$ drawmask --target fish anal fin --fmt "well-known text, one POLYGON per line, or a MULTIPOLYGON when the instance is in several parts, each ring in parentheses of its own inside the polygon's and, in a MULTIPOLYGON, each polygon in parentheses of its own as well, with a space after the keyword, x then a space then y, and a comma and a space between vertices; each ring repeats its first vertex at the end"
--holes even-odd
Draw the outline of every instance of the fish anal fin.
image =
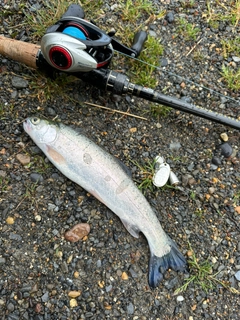
POLYGON ((139 238, 139 229, 135 226, 127 221, 123 219, 121 219, 122 222, 125 227, 132 236, 136 238, 139 238))

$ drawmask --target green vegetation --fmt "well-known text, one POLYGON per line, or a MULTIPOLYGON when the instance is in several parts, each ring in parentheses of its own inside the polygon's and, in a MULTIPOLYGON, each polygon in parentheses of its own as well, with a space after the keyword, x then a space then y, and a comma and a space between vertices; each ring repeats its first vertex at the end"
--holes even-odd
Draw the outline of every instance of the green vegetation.
POLYGON ((235 206, 236 206, 240 205, 240 190, 239 190, 234 194, 233 201, 235 206))
POLYGON ((7 191, 8 190, 9 178, 1 177, 0 178, 0 189, 1 193, 3 193, 7 191))
POLYGON ((41 173, 45 173, 47 169, 51 167, 50 163, 49 162, 45 162, 44 157, 37 155, 36 154, 33 158, 33 160, 25 167, 30 168, 34 167, 35 169, 34 171, 41 174, 41 173))
POLYGON ((216 1, 220 9, 223 9, 223 13, 213 9, 209 0, 207 3, 207 13, 206 13, 202 16, 206 19, 210 26, 214 27, 217 26, 220 21, 227 21, 231 23, 236 28, 240 20, 240 0, 231 1, 231 4, 226 5, 219 0, 216 1))
POLYGON ((153 161, 147 160, 147 162, 143 165, 139 164, 139 162, 133 160, 129 160, 136 166, 137 166, 140 171, 141 181, 138 186, 139 189, 144 192, 148 189, 151 191, 153 191, 154 186, 152 181, 155 170, 155 166, 156 162, 155 160, 153 161))
POLYGON ((234 54, 238 56, 240 56, 240 37, 236 37, 236 38, 226 40, 224 39, 221 41, 223 53, 224 58, 227 58, 230 54, 234 54))
POLYGON ((183 35, 184 37, 187 41, 196 40, 198 35, 200 31, 200 29, 193 24, 188 22, 187 19, 183 18, 179 18, 177 21, 178 25, 178 28, 177 29, 179 34, 183 35))
POLYGON ((232 68, 228 67, 224 65, 223 64, 221 74, 224 80, 227 84, 227 86, 232 90, 236 90, 237 92, 240 88, 240 68, 239 68, 236 70, 232 68))
POLYGON ((186 290, 190 284, 194 284, 196 286, 200 286, 205 292, 218 286, 224 287, 226 289, 233 293, 240 294, 240 291, 239 291, 234 288, 230 287, 230 284, 225 282, 218 279, 217 276, 219 272, 213 274, 212 264, 210 263, 208 259, 200 262, 199 261, 191 247, 190 242, 189 244, 189 251, 191 254, 189 258, 188 263, 190 270, 190 275, 189 277, 185 279, 185 283, 180 287, 176 289, 174 294, 178 294, 186 290))

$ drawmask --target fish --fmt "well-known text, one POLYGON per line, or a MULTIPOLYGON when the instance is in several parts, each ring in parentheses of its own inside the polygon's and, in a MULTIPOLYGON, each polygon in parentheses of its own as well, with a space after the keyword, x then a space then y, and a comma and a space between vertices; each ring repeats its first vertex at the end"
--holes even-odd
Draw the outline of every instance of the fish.
POLYGON ((156 288, 163 279, 164 273, 169 269, 176 271, 187 272, 187 263, 185 258, 178 248, 176 244, 164 231, 153 209, 145 197, 128 174, 125 169, 114 156, 104 150, 83 134, 62 123, 50 121, 33 116, 26 119, 23 124, 24 130, 58 170, 69 179, 79 185, 96 198, 118 216, 127 230, 133 237, 138 238, 140 232, 146 237, 150 251, 148 282, 151 289, 156 288))

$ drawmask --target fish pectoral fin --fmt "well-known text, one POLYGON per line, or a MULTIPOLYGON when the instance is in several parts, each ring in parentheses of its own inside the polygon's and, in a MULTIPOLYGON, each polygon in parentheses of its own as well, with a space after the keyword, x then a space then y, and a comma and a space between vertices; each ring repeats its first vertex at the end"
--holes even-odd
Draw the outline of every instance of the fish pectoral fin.
POLYGON ((55 162, 56 163, 61 165, 66 164, 66 160, 65 159, 58 151, 51 147, 52 146, 47 145, 47 155, 49 158, 54 160, 55 162))
POLYGON ((140 230, 137 227, 123 219, 121 219, 122 222, 125 227, 132 236, 136 238, 139 238, 139 234, 140 230))

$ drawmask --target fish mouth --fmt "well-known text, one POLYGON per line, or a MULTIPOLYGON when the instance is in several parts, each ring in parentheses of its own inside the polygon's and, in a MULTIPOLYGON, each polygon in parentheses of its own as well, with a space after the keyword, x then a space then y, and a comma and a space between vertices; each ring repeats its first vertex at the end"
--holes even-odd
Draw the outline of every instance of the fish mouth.
POLYGON ((23 125, 25 131, 28 132, 29 132, 30 128, 29 118, 28 120, 28 118, 24 120, 23 125))

